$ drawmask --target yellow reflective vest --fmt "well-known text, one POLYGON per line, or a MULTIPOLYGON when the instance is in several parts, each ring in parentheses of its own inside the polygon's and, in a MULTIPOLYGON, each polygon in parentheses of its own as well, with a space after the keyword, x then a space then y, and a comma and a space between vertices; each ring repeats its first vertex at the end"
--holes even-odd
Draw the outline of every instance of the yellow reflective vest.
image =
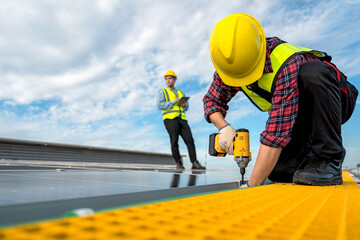
POLYGON ((271 107, 271 100, 272 96, 275 86, 275 80, 277 79, 278 75, 286 64, 288 59, 293 56, 299 54, 306 52, 311 53, 318 57, 324 57, 328 55, 324 52, 322 52, 294 45, 287 43, 281 43, 272 50, 270 56, 273 72, 269 73, 265 73, 261 78, 254 83, 246 86, 241 87, 244 93, 254 105, 262 111, 269 111, 271 107))
MULTIPOLYGON (((181 117, 184 121, 186 116, 183 107, 179 106, 178 104, 174 104, 174 105, 171 109, 162 111, 163 115, 163 119, 173 119, 177 117, 181 117)), ((164 92, 166 102, 167 101, 173 101, 176 99, 176 95, 170 90, 166 88, 162 88, 164 89, 160 89, 164 92)), ((183 92, 179 90, 176 90, 178 95, 179 100, 182 96, 184 96, 183 92)))

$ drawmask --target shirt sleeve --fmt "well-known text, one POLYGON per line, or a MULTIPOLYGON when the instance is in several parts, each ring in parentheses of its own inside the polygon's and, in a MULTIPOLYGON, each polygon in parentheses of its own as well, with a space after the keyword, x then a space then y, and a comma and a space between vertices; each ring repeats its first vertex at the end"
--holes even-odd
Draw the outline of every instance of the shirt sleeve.
POLYGON ((229 108, 227 104, 236 94, 237 92, 241 90, 241 88, 236 87, 232 87, 225 84, 217 73, 218 72, 215 72, 213 77, 213 81, 210 86, 207 93, 206 94, 203 98, 204 116, 207 122, 211 122, 209 118, 210 115, 216 112, 220 112, 223 116, 225 119, 226 113, 229 108))
POLYGON ((275 87, 272 100, 272 106, 269 112, 269 116, 264 130, 260 135, 260 142, 265 145, 272 147, 285 147, 291 139, 291 134, 298 112, 299 93, 298 84, 298 75, 300 67, 303 63, 310 61, 318 60, 317 58, 310 55, 298 55, 288 62, 278 76, 275 87))
POLYGON ((174 106, 175 102, 173 101, 166 101, 164 91, 160 89, 158 93, 157 104, 158 109, 163 110, 168 110, 172 108, 174 106))

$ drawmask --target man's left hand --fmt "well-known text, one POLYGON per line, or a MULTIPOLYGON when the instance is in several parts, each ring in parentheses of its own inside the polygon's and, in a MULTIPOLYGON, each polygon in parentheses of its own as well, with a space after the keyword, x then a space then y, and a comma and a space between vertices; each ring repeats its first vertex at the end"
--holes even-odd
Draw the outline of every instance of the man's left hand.
POLYGON ((248 188, 247 184, 245 183, 238 188, 248 188))
POLYGON ((186 102, 182 101, 181 100, 178 104, 180 105, 178 106, 185 107, 186 106, 186 102))

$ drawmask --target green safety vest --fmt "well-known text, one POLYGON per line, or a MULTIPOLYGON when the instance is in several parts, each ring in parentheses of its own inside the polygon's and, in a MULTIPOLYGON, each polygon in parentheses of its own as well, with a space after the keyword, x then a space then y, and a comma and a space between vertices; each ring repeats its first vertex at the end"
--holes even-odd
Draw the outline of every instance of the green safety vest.
POLYGON ((301 54, 307 52, 311 53, 318 57, 322 58, 327 57, 326 53, 294 45, 287 43, 281 43, 272 50, 270 56, 273 72, 269 73, 264 73, 261 78, 254 83, 246 86, 240 87, 244 93, 254 105, 262 111, 269 111, 271 107, 271 100, 275 86, 275 80, 277 79, 278 75, 286 64, 288 59, 294 55, 301 54))
MULTIPOLYGON (((174 104, 174 105, 171 109, 162 111, 163 115, 163 119, 173 119, 177 117, 181 117, 184 121, 186 116, 184 110, 185 109, 177 104, 174 104)), ((170 90, 166 88, 162 88, 164 89, 160 89, 164 92, 165 100, 168 101, 173 101, 176 99, 176 95, 170 90)), ((178 95, 179 100, 182 96, 184 96, 183 92, 179 90, 176 90, 178 95)))

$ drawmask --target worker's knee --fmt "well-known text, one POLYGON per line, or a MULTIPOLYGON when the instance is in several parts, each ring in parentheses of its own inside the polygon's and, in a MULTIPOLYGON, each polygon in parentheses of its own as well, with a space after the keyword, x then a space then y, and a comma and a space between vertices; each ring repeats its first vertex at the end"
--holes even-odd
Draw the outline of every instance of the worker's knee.
POLYGON ((178 147, 178 141, 171 141, 171 146, 174 147, 178 147))

